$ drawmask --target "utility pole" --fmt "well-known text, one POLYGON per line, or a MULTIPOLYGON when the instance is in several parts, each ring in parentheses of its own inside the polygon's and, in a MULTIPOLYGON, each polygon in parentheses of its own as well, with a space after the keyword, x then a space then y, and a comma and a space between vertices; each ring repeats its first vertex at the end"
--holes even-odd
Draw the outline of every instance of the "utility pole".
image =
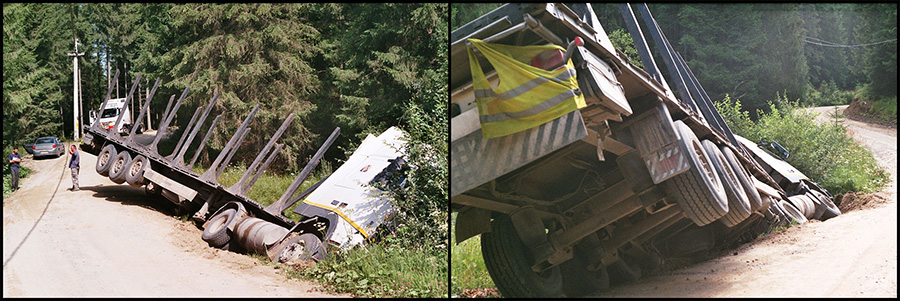
POLYGON ((75 45, 75 53, 68 53, 67 55, 73 57, 73 62, 74 66, 73 71, 73 116, 73 132, 74 140, 77 141, 80 139, 80 128, 79 119, 80 115, 79 96, 79 84, 78 57, 84 55, 84 53, 78 53, 78 39, 76 38, 74 39, 75 45))

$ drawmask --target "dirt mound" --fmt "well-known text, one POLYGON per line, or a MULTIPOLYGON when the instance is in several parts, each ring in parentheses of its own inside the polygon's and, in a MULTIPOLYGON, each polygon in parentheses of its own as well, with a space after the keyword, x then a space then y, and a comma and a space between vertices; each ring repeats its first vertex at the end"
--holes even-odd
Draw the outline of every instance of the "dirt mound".
POLYGON ((835 195, 834 202, 843 214, 850 211, 862 209, 868 209, 876 207, 881 204, 889 202, 890 198, 881 192, 872 193, 850 192, 850 193, 835 195))
POLYGON ((877 125, 895 129, 897 128, 897 119, 889 121, 877 118, 875 113, 872 109, 872 102, 862 100, 854 99, 848 107, 842 112, 847 118, 858 121, 877 125))

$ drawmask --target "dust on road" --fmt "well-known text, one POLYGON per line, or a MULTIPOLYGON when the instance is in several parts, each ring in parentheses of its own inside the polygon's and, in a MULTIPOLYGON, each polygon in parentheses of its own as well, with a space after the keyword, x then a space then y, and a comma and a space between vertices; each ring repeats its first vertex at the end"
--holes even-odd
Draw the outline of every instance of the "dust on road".
POLYGON ((67 157, 38 160, 26 160, 24 164, 35 171, 22 181, 20 190, 7 198, 3 205, 3 297, 86 296, 259 296, 330 297, 334 295, 319 292, 318 284, 294 279, 288 279, 275 267, 264 265, 249 256, 211 248, 200 239, 202 231, 190 223, 176 219, 161 204, 162 200, 146 196, 142 189, 114 183, 94 171, 96 156, 82 152, 80 178, 81 192, 66 191, 71 185, 69 169, 64 167, 67 157))
MULTIPOLYGON (((872 151, 879 164, 889 171, 892 181, 886 188, 870 197, 880 199, 864 210, 852 210, 826 222, 812 221, 753 241, 721 257, 597 293, 595 297, 780 297, 793 296, 818 297, 897 297, 897 139, 896 130, 845 119, 843 120, 853 138, 872 151)), ((819 118, 826 122, 831 120, 824 112, 819 118)), ((834 108, 815 108, 815 111, 826 112, 834 108)))

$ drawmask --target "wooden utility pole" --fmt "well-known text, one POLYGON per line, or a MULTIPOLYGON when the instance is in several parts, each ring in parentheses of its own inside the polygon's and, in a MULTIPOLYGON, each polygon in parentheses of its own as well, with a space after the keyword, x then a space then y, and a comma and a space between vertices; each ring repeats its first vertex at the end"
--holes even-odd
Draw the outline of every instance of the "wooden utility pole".
POLYGON ((74 37, 75 47, 75 53, 69 53, 66 55, 73 57, 73 132, 74 140, 77 141, 80 139, 80 125, 79 120, 80 116, 79 111, 79 82, 78 57, 84 55, 84 53, 78 53, 78 39, 74 37))

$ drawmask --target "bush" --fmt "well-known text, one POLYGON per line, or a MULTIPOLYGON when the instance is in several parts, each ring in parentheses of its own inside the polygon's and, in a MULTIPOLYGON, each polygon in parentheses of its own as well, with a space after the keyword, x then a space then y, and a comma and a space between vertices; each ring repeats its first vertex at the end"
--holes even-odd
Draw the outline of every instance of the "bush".
MULTIPOLYGON (((467 239, 467 240, 451 248, 451 272, 452 295, 459 295, 463 290, 470 289, 493 288, 495 286, 486 269, 480 247, 480 235, 467 239)), ((451 243, 455 243, 454 229, 451 226, 451 243)), ((451 225, 455 225, 455 219, 456 215, 455 212, 452 216, 453 221, 451 225)))
POLYGON ((825 82, 816 89, 809 83, 803 98, 799 101, 802 106, 807 107, 826 106, 845 105, 850 104, 854 96, 854 92, 848 91, 841 91, 834 82, 825 82))
POLYGON ((880 119, 896 123, 897 117, 897 96, 889 97, 882 98, 875 102, 872 106, 873 113, 880 119))
MULTIPOLYGON (((2 171, 3 179, 2 183, 3 187, 3 198, 5 199, 12 191, 12 182, 11 171, 8 164, 4 164, 2 171)), ((23 185, 23 179, 29 175, 31 171, 30 169, 20 165, 19 180, 19 187, 21 188, 23 185)), ((9 155, 7 154, 4 158, 5 158, 9 155)))
POLYGON ((369 244, 344 252, 333 253, 329 258, 319 262, 312 268, 299 271, 299 276, 309 279, 315 279, 331 291, 343 293, 349 292, 358 297, 397 297, 448 298, 447 274, 448 270, 445 256, 434 256, 424 252, 412 251, 395 246, 397 244, 369 244))
POLYGON ((759 112, 759 119, 755 122, 751 121, 745 112, 739 111, 740 101, 726 97, 722 102, 716 103, 717 108, 734 133, 753 141, 776 141, 784 146, 791 154, 787 161, 796 168, 834 194, 855 191, 872 192, 882 187, 888 179, 886 172, 878 166, 871 152, 854 142, 846 133, 846 129, 843 124, 837 123, 818 124, 814 122, 814 115, 804 110, 799 110, 799 103, 790 101, 779 93, 774 100, 769 102, 770 113, 759 112))

